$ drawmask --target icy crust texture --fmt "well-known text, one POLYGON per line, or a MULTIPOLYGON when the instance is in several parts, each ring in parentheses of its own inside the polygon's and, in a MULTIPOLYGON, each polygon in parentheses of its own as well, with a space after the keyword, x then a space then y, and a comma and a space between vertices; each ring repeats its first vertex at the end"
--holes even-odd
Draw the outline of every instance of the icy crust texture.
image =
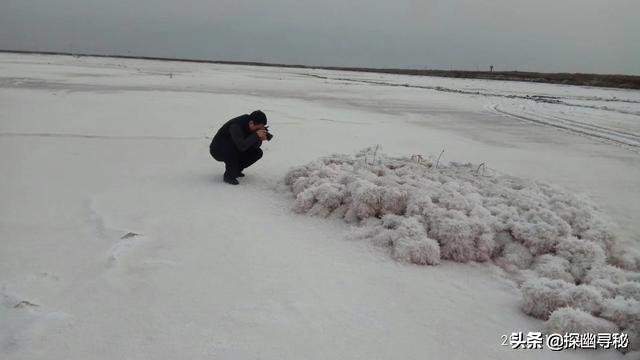
POLYGON ((617 241, 614 226, 597 206, 585 196, 572 193, 554 185, 503 175, 489 175, 483 166, 452 163, 435 166, 433 159, 387 157, 377 148, 367 148, 355 156, 333 155, 290 170, 284 181, 296 197, 294 211, 322 217, 337 217, 356 225, 354 237, 372 240, 375 244, 388 248, 392 257, 401 261, 434 266, 442 260, 492 262, 500 266, 518 282, 523 293, 522 310, 529 315, 546 320, 545 329, 564 332, 623 331, 628 332, 632 348, 640 350, 640 252, 617 241))

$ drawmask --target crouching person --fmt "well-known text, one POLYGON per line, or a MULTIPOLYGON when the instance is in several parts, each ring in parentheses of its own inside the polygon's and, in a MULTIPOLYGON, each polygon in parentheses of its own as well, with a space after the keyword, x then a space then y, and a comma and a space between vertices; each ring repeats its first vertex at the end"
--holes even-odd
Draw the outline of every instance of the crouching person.
POLYGON ((262 157, 263 153, 260 147, 263 141, 267 140, 267 131, 265 128, 267 121, 266 115, 261 111, 257 110, 248 115, 247 114, 239 116, 228 121, 218 130, 211 143, 210 148, 210 153, 214 159, 225 163, 225 169, 223 180, 227 183, 234 185, 239 184, 237 178, 245 176, 242 171, 253 164, 262 157))

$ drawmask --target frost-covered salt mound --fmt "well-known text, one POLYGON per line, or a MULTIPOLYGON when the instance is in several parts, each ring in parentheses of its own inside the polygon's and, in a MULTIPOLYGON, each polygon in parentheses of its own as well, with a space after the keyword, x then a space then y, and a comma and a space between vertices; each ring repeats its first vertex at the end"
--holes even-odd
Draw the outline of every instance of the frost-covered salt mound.
POLYGON ((459 262, 478 261, 492 261, 510 273, 521 287, 523 297, 522 310, 528 314, 547 320, 545 327, 548 331, 587 332, 620 330, 628 332, 632 348, 640 350, 640 252, 622 244, 616 237, 615 227, 595 204, 586 197, 546 183, 502 175, 487 175, 484 166, 456 163, 434 166, 434 161, 418 158, 388 158, 376 148, 368 148, 353 156, 333 155, 290 170, 284 182, 295 193, 295 211, 325 217, 338 217, 357 226, 356 237, 371 239, 374 243, 388 248, 395 259, 412 263, 434 265, 445 259, 459 262))

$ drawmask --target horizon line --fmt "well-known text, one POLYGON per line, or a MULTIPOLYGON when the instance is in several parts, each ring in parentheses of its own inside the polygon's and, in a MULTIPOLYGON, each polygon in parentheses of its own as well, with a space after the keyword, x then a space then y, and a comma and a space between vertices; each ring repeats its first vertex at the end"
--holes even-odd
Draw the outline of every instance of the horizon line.
POLYGON ((569 72, 545 72, 512 70, 506 71, 462 70, 452 68, 448 70, 442 69, 431 69, 379 67, 330 66, 274 63, 254 61, 215 60, 208 59, 176 58, 153 56, 119 55, 80 53, 57 51, 42 51, 20 50, 0 49, 0 53, 32 54, 43 55, 57 55, 79 57, 92 57, 134 59, 161 61, 169 61, 231 65, 316 69, 379 73, 423 76, 429 76, 493 80, 556 83, 568 85, 581 85, 601 87, 609 87, 633 89, 640 89, 640 75, 569 72), (591 77, 587 79, 578 80, 570 76, 591 77), (504 76, 514 76, 517 78, 504 78, 504 76), (588 80, 595 84, 584 83, 588 80), (551 76, 556 78, 549 78, 543 76, 551 76))

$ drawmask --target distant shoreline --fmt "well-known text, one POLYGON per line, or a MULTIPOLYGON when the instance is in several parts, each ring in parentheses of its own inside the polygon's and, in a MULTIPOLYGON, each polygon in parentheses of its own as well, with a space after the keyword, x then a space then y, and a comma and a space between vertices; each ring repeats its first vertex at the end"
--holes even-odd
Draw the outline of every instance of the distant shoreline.
POLYGON ((577 73, 554 73, 507 71, 492 71, 444 70, 431 70, 384 68, 341 67, 329 66, 314 66, 270 63, 254 62, 190 59, 138 56, 114 55, 104 55, 77 53, 30 51, 8 50, 0 50, 0 53, 35 54, 44 55, 60 55, 82 57, 95 57, 152 60, 159 61, 174 61, 198 63, 276 67, 314 69, 349 71, 392 74, 444 77, 474 79, 512 81, 519 81, 570 85, 615 88, 640 90, 640 76, 630 75, 577 73))

